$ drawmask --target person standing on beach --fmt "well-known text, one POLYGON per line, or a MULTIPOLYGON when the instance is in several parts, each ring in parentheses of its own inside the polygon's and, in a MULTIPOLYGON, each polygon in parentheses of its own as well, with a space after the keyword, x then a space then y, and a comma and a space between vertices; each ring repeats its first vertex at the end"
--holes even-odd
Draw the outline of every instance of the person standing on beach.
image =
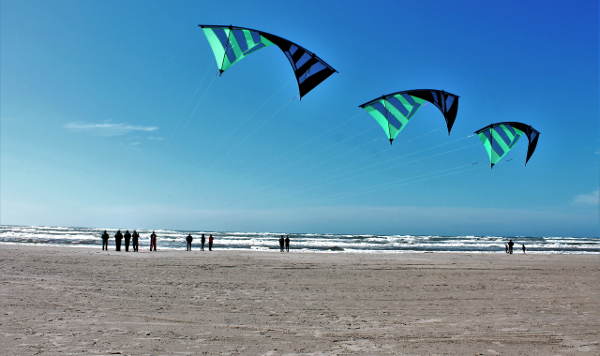
POLYGON ((509 244, 505 243, 505 253, 508 254, 509 252, 508 245, 509 244))
POLYGON ((119 229, 115 235, 115 241, 116 251, 121 251, 121 242, 123 238, 123 235, 119 229))
POLYGON ((280 252, 284 252, 284 238, 282 234, 279 239, 279 242, 280 252))
POLYGON ((285 239, 285 246, 286 252, 289 252, 290 243, 290 239, 289 236, 286 236, 285 239))
POLYGON ((213 243, 214 239, 212 234, 210 234, 209 237, 208 241, 208 245, 209 251, 212 251, 213 243))
POLYGON ((139 244, 139 235, 136 230, 134 230, 132 236, 132 244, 133 250, 134 252, 138 252, 139 244))
POLYGON ((102 250, 108 250, 108 244, 109 236, 106 230, 105 229, 101 237, 102 241, 102 250))
POLYGON ((131 235, 129 231, 127 230, 124 235, 125 241, 125 251, 128 252, 129 252, 129 248, 131 239, 131 235))
POLYGON ((522 244, 522 248, 523 254, 526 254, 526 248, 524 244, 522 244))
POLYGON ((156 251, 157 239, 157 237, 154 230, 150 236, 150 251, 156 251))
POLYGON ((511 238, 511 240, 509 240, 508 245, 509 254, 513 254, 513 249, 514 243, 511 238))
POLYGON ((201 250, 204 251, 205 242, 206 238, 205 240, 205 234, 202 234, 201 239, 201 250))
POLYGON ((186 238, 186 251, 191 251, 193 238, 189 233, 188 236, 186 238))

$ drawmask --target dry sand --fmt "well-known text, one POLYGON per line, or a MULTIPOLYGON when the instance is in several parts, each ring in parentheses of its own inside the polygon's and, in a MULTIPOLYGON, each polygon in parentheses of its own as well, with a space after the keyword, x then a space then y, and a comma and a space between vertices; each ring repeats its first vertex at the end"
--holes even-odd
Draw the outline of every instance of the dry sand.
POLYGON ((0 245, 0 355, 432 355, 600 355, 600 255, 416 254, 339 254, 215 251, 211 252, 159 251, 155 253, 120 253, 80 248, 39 247, 0 245))

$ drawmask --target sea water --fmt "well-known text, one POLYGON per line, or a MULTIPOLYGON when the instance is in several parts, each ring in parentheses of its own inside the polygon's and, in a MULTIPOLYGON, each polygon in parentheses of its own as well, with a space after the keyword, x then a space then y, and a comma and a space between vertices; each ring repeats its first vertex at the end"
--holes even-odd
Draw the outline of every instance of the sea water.
MULTIPOLYGON (((282 234, 291 238, 291 247, 294 251, 383 253, 404 252, 460 252, 483 253, 504 253, 504 245, 510 238, 515 242, 514 251, 521 254, 521 244, 525 244, 529 253, 543 253, 600 254, 600 237, 571 237, 489 236, 473 236, 405 235, 335 234, 325 233, 248 232, 192 231, 164 230, 155 230, 158 237, 158 249, 185 249, 185 238, 190 232, 194 238, 193 249, 199 248, 201 234, 205 234, 206 238, 211 234, 215 237, 214 248, 220 250, 279 250, 278 239, 282 234)), ((0 244, 56 245, 100 248, 102 231, 107 230, 110 236, 109 245, 113 249, 115 229, 101 228, 0 225, 0 244)), ((153 230, 139 229, 141 250, 149 249, 149 236, 153 230)))

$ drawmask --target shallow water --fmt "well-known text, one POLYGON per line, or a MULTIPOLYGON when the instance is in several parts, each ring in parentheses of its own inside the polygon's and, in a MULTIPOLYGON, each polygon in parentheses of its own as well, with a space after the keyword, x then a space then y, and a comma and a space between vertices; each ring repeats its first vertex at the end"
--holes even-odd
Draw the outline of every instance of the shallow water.
MULTIPOLYGON (((521 243, 525 244, 529 253, 551 253, 600 254, 600 238, 596 237, 577 238, 573 237, 460 236, 414 235, 373 235, 289 233, 292 249, 303 251, 320 251, 376 253, 385 252, 458 252, 503 253, 505 243, 511 238, 515 243, 515 253, 521 253, 521 243)), ((86 247, 99 247, 101 243, 100 235, 106 228, 59 227, 39 226, 22 226, 0 225, 0 243, 64 245, 86 247)), ((199 248, 201 234, 213 234, 215 238, 215 249, 270 250, 278 250, 278 237, 284 233, 272 232, 231 232, 197 231, 155 230, 158 236, 158 248, 177 249, 185 249, 185 237, 189 232, 194 236, 193 249, 199 248)), ((140 229, 140 249, 148 249, 151 230, 140 229)), ((106 229, 110 235, 109 246, 114 246, 114 229, 106 229)))

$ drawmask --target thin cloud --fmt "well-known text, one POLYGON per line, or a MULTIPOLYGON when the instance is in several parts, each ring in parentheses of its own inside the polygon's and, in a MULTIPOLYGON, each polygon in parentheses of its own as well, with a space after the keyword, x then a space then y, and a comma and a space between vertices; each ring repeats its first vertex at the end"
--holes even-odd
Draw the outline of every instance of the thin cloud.
POLYGON ((64 127, 68 130, 87 133, 102 136, 119 136, 128 134, 134 132, 153 132, 159 129, 157 126, 148 126, 132 125, 124 123, 94 123, 72 122, 66 124, 64 127))
POLYGON ((589 205, 600 205, 600 189, 596 189, 596 190, 586 194, 580 194, 576 196, 573 200, 574 204, 589 205))

